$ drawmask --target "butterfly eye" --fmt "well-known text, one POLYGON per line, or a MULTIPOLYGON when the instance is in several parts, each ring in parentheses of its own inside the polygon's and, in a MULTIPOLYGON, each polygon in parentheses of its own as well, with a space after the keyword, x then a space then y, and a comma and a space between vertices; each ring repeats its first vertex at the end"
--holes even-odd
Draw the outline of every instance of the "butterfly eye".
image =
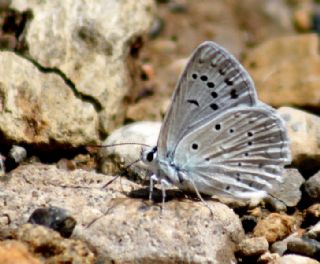
POLYGON ((215 127, 216 130, 220 130, 221 128, 221 124, 216 124, 215 127))
POLYGON ((152 162, 154 158, 154 152, 150 151, 152 152, 149 152, 146 157, 146 158, 148 162, 152 162))

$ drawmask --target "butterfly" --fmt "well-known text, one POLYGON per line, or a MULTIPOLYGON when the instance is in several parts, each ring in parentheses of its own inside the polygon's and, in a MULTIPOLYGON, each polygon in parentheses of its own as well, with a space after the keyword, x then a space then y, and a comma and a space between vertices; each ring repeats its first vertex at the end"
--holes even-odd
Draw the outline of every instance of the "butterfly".
POLYGON ((258 100, 257 95, 253 81, 242 65, 224 48, 213 42, 208 41, 203 43, 195 50, 179 80, 176 88, 173 94, 171 104, 165 116, 156 146, 152 148, 142 149, 141 158, 149 167, 153 174, 150 178, 150 195, 152 195, 153 181, 160 182, 164 200, 166 186, 174 185, 182 190, 196 193, 201 200, 201 194, 213 196, 246 199, 265 197, 272 186, 272 180, 280 181, 285 165, 291 162, 288 137, 284 122, 277 112, 270 106, 258 100))

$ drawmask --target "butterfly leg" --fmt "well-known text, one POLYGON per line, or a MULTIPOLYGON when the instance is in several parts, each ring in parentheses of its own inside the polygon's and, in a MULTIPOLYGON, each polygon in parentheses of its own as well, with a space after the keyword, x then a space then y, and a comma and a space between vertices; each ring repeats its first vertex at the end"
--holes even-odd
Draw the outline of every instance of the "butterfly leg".
POLYGON ((149 200, 152 200, 152 196, 153 192, 154 181, 157 182, 158 180, 157 176, 158 175, 154 174, 150 176, 150 180, 149 193, 149 200))
POLYGON ((203 199, 196 186, 192 179, 190 179, 190 181, 192 184, 196 193, 196 194, 203 204, 209 209, 212 216, 213 216, 213 212, 212 210, 206 201, 203 199))
POLYGON ((162 195, 162 200, 161 213, 162 215, 162 210, 163 210, 166 197, 166 187, 170 186, 171 185, 167 180, 163 179, 160 180, 161 185, 162 195))

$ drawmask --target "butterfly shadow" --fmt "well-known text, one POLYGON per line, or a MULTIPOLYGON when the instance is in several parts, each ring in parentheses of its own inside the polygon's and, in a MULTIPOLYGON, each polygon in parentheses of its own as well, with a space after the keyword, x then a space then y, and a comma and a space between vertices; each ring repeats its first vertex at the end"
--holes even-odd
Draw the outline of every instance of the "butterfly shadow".
MULTIPOLYGON (((167 189, 166 192, 165 202, 171 201, 175 200, 180 201, 187 199, 195 201, 200 201, 196 194, 192 193, 184 192, 180 190, 176 189, 167 189)), ((127 195, 129 197, 135 199, 141 199, 148 200, 150 191, 148 187, 146 188, 142 188, 135 190, 130 191, 127 195)), ((157 203, 161 203, 163 198, 161 189, 159 189, 155 187, 153 190, 152 199, 153 202, 157 203)), ((210 196, 202 194, 202 198, 205 200, 216 200, 210 196)))

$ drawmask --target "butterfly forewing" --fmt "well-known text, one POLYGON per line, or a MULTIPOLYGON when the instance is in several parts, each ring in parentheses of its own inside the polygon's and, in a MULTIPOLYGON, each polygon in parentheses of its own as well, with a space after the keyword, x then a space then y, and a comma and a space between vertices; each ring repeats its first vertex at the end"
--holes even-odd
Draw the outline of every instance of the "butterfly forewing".
POLYGON ((177 144, 182 138, 193 131, 199 126, 213 119, 221 113, 238 105, 252 106, 257 103, 257 98, 253 83, 249 75, 236 59, 220 46, 212 42, 205 42, 197 48, 188 63, 185 70, 182 75, 173 96, 171 105, 163 123, 158 143, 158 155, 163 158, 173 155, 177 144))
MULTIPOLYGON (((230 109, 220 114, 214 119, 199 126, 194 132, 187 135, 178 143, 174 156, 174 164, 186 175, 192 180, 200 192, 212 195, 215 194, 234 197, 248 198, 265 194, 264 190, 270 189, 272 180, 279 180, 282 172, 283 166, 290 162, 290 158, 287 134, 282 120, 274 110, 263 106, 263 104, 259 105, 252 107, 247 107, 241 106, 230 109)), ((181 188, 190 188, 190 185, 181 183, 181 188)))

